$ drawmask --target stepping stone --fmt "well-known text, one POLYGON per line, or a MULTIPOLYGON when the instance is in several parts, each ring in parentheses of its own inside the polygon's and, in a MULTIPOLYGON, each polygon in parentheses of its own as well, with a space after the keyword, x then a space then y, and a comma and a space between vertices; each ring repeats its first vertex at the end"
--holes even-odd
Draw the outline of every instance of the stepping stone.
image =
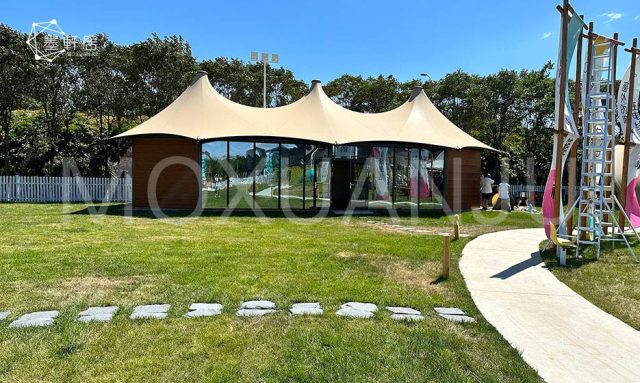
POLYGON ((185 317, 191 318, 192 317, 205 317, 219 315, 222 313, 223 306, 221 304, 213 303, 194 303, 189 306, 190 311, 185 314, 185 317))
POLYGON ((10 323, 9 328, 23 327, 44 327, 52 325, 54 323, 54 319, 59 315, 59 311, 56 310, 35 312, 22 315, 20 318, 10 323))
POLYGON ((372 318, 375 314, 372 312, 363 310, 359 310, 348 307, 341 307, 336 313, 337 316, 355 318, 366 318, 364 319, 372 318))
POLYGON ((86 310, 79 313, 78 316, 78 321, 85 322, 85 323, 94 321, 101 322, 108 322, 112 320, 113 316, 120 309, 116 306, 107 306, 105 307, 90 307, 86 310))
POLYGON ((474 318, 467 316, 465 312, 458 308, 453 308, 437 307, 433 309, 439 314, 439 315, 445 319, 456 322, 461 323, 471 323, 476 322, 474 318))
POLYGON ((341 308, 345 308, 347 307, 358 310, 367 311, 374 313, 378 311, 378 306, 372 303, 352 302, 348 302, 342 305, 341 304, 341 308))
POLYGON ((370 318, 374 316, 378 309, 376 305, 372 303, 353 302, 349 302, 342 305, 340 309, 336 313, 336 315, 345 317, 360 318, 370 318))
POLYGON ((385 308, 393 314, 408 315, 421 315, 421 312, 412 308, 406 307, 387 307, 385 308))
POLYGON ((458 308, 437 307, 433 308, 438 314, 443 315, 465 315, 465 312, 458 308))
POLYGON ((240 307, 240 309, 275 309, 276 305, 272 302, 267 300, 255 300, 253 301, 247 301, 242 303, 240 307))
POLYGON ((237 311, 236 316, 241 317, 251 317, 262 316, 276 312, 276 310, 272 309, 241 309, 237 311))
POLYGON ((475 319, 471 317, 464 315, 456 315, 440 314, 440 316, 448 320, 460 323, 471 323, 475 322, 475 319))
POLYGON ((235 314, 239 317, 248 317, 261 316, 272 313, 276 312, 276 307, 275 303, 267 300, 254 300, 252 301, 247 301, 242 303, 239 310, 235 314))
POLYGON ((323 309, 321 308, 319 303, 296 303, 291 306, 290 313, 293 315, 323 315, 323 309))
POLYGON ((391 318, 395 320, 419 321, 425 319, 421 314, 421 312, 412 308, 406 307, 386 307, 386 309, 392 313, 391 318))
POLYGON ((0 314, 0 321, 4 320, 5 319, 10 315, 10 311, 1 311, 0 314))
POLYGON ((131 319, 164 319, 168 316, 168 312, 171 306, 170 304, 156 304, 154 305, 142 305, 134 307, 134 311, 130 316, 131 319))

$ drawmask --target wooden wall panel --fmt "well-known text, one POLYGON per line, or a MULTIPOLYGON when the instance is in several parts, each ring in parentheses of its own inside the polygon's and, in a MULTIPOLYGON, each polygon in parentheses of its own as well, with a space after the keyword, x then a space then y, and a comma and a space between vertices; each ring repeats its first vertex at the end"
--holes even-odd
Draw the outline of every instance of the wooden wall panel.
MULTIPOLYGON (((194 140, 178 138, 133 138, 133 194, 132 203, 134 207, 149 208, 150 204, 148 193, 150 186, 150 176, 155 166, 163 160, 173 156, 185 157, 193 161, 200 167, 200 144, 194 140)), ((174 164, 166 167, 160 173, 157 181, 156 196, 159 208, 180 209, 194 209, 198 206, 200 195, 199 175, 186 165, 180 164, 174 164)))
POLYGON ((445 197, 450 209, 457 211, 469 210, 480 205, 480 189, 479 189, 481 173, 481 151, 474 149, 464 149, 460 150, 452 149, 447 149, 446 154, 446 186, 445 197))

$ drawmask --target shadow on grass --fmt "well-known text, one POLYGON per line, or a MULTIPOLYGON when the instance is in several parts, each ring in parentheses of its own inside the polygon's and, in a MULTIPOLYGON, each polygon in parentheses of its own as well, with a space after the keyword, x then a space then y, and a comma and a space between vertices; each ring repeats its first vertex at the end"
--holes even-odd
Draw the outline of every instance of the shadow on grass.
MULTIPOLYGON (((100 215, 123 216, 130 216, 138 218, 159 219, 164 218, 163 215, 169 218, 179 218, 188 217, 194 212, 190 210, 170 209, 162 210, 161 214, 155 214, 151 209, 131 208, 125 204, 117 204, 113 205, 91 205, 87 206, 83 209, 71 212, 68 214, 77 215, 100 215)), ((295 218, 308 219, 319 217, 320 210, 292 210, 286 213, 279 209, 263 209, 257 213, 250 209, 235 209, 231 212, 227 212, 223 209, 205 209, 197 216, 206 217, 220 217, 224 216, 233 217, 259 217, 264 216, 268 218, 288 218, 293 214, 295 218)), ((411 211, 398 211, 393 214, 389 211, 385 209, 376 210, 371 209, 367 210, 356 210, 351 213, 354 217, 412 217, 411 211)), ((418 212, 418 217, 439 219, 447 215, 441 210, 426 210, 418 212)), ((333 217, 343 217, 345 214, 341 212, 330 211, 320 216, 333 217)))
POLYGON ((441 274, 434 280, 429 283, 432 285, 437 285, 448 280, 445 276, 441 274))

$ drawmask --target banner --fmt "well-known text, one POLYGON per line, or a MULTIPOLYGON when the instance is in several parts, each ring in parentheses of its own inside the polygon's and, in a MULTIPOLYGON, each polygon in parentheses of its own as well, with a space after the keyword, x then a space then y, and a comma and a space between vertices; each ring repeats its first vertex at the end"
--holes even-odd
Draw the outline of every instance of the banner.
POLYGON ((631 226, 635 229, 640 228, 640 206, 636 192, 636 188, 638 181, 640 166, 640 115, 638 109, 638 103, 640 100, 640 83, 639 79, 640 69, 640 60, 638 60, 635 67, 634 94, 630 96, 630 85, 631 65, 627 70, 621 82, 618 94, 617 110, 623 137, 626 132, 626 125, 628 112, 628 103, 629 97, 632 97, 631 124, 631 134, 629 138, 630 142, 636 145, 629 151, 626 193, 625 210, 629 218, 631 226))
MULTIPOLYGON (((637 144, 640 144, 640 114, 638 108, 638 104, 640 97, 640 57, 636 64, 635 69, 634 92, 632 106, 632 121, 630 142, 637 144)), ((628 107, 630 84, 631 66, 629 66, 626 71, 620 84, 618 95, 617 109, 623 137, 626 131, 626 126, 628 107)))
MULTIPOLYGON (((543 210, 543 219, 545 231, 548 239, 550 236, 550 224, 554 216, 554 203, 555 179, 557 171, 556 166, 556 155, 558 142, 557 135, 554 139, 553 156, 550 171, 546 183, 544 191, 542 208, 543 210)), ((580 136, 571 133, 566 135, 563 143, 562 158, 562 162, 563 168, 569 155, 571 147, 580 136)), ((561 195, 560 215, 559 216, 560 221, 564 220, 563 200, 561 195)), ((557 228, 563 233, 562 228, 557 228)))
MULTIPOLYGON (((558 134, 554 135, 554 147, 551 168, 548 176, 543 198, 543 221, 547 238, 550 238, 550 224, 555 215, 554 197, 555 181, 557 171, 562 172, 572 144, 576 141, 579 136, 579 131, 575 123, 569 97, 568 82, 568 73, 574 52, 577 46, 578 41, 581 36, 584 22, 578 15, 574 14, 569 21, 567 31, 567 35, 560 34, 555 85, 555 127, 557 130, 560 125, 568 133, 564 140, 562 157, 562 168, 558 170, 556 166, 558 139, 558 134), (559 70, 562 57, 562 42, 566 39, 567 45, 567 54, 563 73, 559 70), (565 98, 564 115, 564 121, 560 124, 559 117, 561 96, 565 98), (559 89, 564 75, 565 89, 559 89)), ((564 216, 562 196, 561 195, 560 212, 560 221, 564 216)), ((562 19, 560 31, 562 31, 562 19)))
POLYGON ((625 210, 629 218, 630 224, 634 229, 640 228, 640 206, 637 195, 636 190, 640 173, 640 145, 637 145, 630 149, 629 158, 629 165, 627 175, 627 180, 628 180, 626 192, 626 199, 625 210))

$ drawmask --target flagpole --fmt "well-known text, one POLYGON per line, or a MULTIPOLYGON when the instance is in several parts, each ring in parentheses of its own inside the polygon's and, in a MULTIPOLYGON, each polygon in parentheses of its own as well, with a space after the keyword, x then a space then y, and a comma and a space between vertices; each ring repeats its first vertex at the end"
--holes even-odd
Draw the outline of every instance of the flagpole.
MULTIPOLYGON (((629 160, 631 128, 633 113, 635 85, 635 71, 637 55, 639 51, 637 48, 637 38, 634 38, 630 49, 626 49, 624 50, 632 53, 629 81, 629 94, 627 102, 627 112, 625 121, 626 125, 625 132, 624 153, 623 160, 623 166, 621 182, 621 198, 620 202, 622 207, 626 209, 627 187, 628 178, 627 174, 629 169, 629 160)), ((621 211, 619 215, 620 228, 624 232, 626 222, 624 213, 621 211)))

